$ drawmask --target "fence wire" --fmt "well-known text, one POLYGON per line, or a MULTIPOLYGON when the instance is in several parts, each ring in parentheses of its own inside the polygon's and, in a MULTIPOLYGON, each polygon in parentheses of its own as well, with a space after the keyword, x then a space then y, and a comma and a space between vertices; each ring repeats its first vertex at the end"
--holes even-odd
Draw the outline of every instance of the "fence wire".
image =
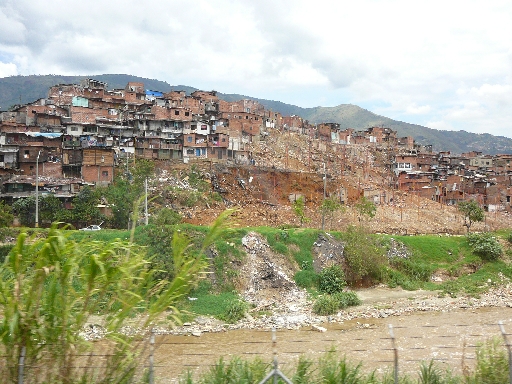
MULTIPOLYGON (((274 371, 284 375, 293 371, 301 355, 315 360, 326 354, 335 353, 356 364, 361 362, 366 371, 406 373, 416 373, 421 363, 432 361, 449 366, 454 373, 461 373, 466 367, 473 368, 477 348, 484 342, 492 338, 500 338, 508 352, 510 368, 510 383, 512 384, 512 346, 509 342, 510 335, 504 322, 477 324, 448 324, 444 326, 433 326, 428 324, 413 326, 393 325, 391 321, 387 327, 370 324, 359 324, 356 328, 348 329, 342 324, 330 324, 326 333, 307 329, 295 330, 277 330, 274 341, 269 330, 242 330, 217 333, 204 333, 199 337, 188 335, 150 335, 142 343, 145 349, 138 368, 149 373, 150 384, 178 382, 178 378, 188 370, 196 374, 214 368, 221 357, 227 362, 234 357, 251 360, 257 358, 266 363, 269 374, 274 371)), ((112 354, 102 349, 101 343, 95 343, 94 349, 89 353, 76 354, 75 364, 67 368, 83 372, 105 369, 112 354)), ((6 366, 5 359, 0 364, 0 369, 17 370, 19 377, 18 384, 36 384, 34 373, 45 369, 45 364, 52 364, 42 358, 37 365, 25 362, 23 357, 14 368, 6 366)), ((8 351, 2 351, 0 357, 8 357, 8 351)), ((512 330, 512 322, 507 327, 512 330)), ((289 379, 280 377, 285 381, 289 379)))

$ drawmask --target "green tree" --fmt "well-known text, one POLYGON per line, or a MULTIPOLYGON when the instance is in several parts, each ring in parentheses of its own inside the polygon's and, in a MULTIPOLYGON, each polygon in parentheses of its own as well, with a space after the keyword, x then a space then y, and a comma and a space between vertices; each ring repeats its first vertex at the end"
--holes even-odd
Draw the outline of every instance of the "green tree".
POLYGON ((301 226, 305 223, 309 222, 311 220, 306 216, 305 211, 305 201, 303 196, 300 196, 294 200, 293 205, 293 210, 296 216, 299 218, 301 226))
MULTIPOLYGON (((63 206, 60 200, 52 194, 46 194, 38 196, 39 204, 39 208, 38 212, 39 218, 39 222, 49 224, 60 219, 63 215, 63 206)), ((12 210, 16 216, 20 219, 21 224, 25 226, 32 226, 35 222, 35 208, 36 204, 34 195, 29 197, 17 200, 12 206, 12 210)))
MULTIPOLYGON (((144 200, 141 200, 145 193, 145 180, 148 179, 148 182, 154 175, 155 166, 153 161, 142 159, 136 162, 135 166, 131 168, 131 172, 129 175, 125 174, 116 176, 113 183, 107 187, 99 190, 100 195, 105 197, 112 210, 112 216, 110 219, 110 225, 115 228, 127 228, 130 221, 132 219, 131 214, 134 210, 134 204, 139 204, 144 200)), ((135 221, 139 218, 135 216, 135 221)))
POLYGON ((100 202, 100 196, 99 191, 88 186, 85 186, 75 197, 73 200, 73 210, 63 217, 69 219, 64 221, 72 223, 77 226, 80 227, 86 226, 92 224, 98 224, 106 219, 101 213, 98 205, 100 202))
POLYGON ((52 194, 42 195, 39 199, 39 222, 44 223, 50 224, 58 220, 61 216, 61 212, 64 208, 62 203, 59 198, 52 194))
POLYGON ((133 182, 136 187, 140 189, 143 189, 146 178, 149 179, 154 176, 155 169, 155 165, 154 161, 149 160, 145 159, 141 159, 136 162, 134 168, 133 166, 132 172, 133 182))
POLYGON ((331 223, 330 227, 332 228, 332 223, 334 216, 335 212, 344 210, 344 206, 337 201, 333 198, 326 198, 328 199, 324 199, 320 207, 320 211, 323 217, 325 216, 325 217, 329 218, 331 223))
POLYGON ((19 218, 20 222, 23 226, 30 226, 34 225, 35 221, 35 197, 28 197, 26 198, 19 199, 14 202, 12 206, 12 210, 15 216, 19 218))
POLYGON ((112 227, 117 228, 127 228, 130 220, 130 215, 134 208, 134 203, 136 202, 138 193, 127 178, 119 176, 115 178, 114 182, 105 189, 100 192, 107 200, 112 212, 112 216, 109 220, 112 227))
POLYGON ((484 211, 474 199, 469 201, 463 201, 458 203, 458 209, 463 216, 464 221, 463 226, 467 227, 467 231, 469 234, 471 226, 475 222, 480 222, 484 220, 485 216, 484 211))
POLYGON ((0 227, 8 227, 12 225, 14 217, 11 206, 5 204, 4 201, 0 200, 0 227))
POLYGON ((377 209, 376 204, 363 196, 359 200, 355 205, 355 207, 358 213, 358 219, 361 224, 365 218, 370 219, 371 219, 375 217, 377 209))
POLYGON ((199 254, 193 256, 189 251, 189 239, 175 231, 172 243, 172 253, 175 274, 173 280, 160 280, 156 279, 142 248, 126 241, 78 243, 69 239, 65 233, 54 226, 50 229, 47 238, 35 241, 24 233, 19 236, 16 245, 0 268, 0 338, 3 348, 2 353, 5 362, 2 373, 2 382, 18 383, 19 356, 25 355, 25 366, 36 366, 43 361, 52 361, 36 380, 40 382, 63 383, 87 382, 104 383, 130 383, 138 365, 135 338, 123 334, 121 330, 127 319, 134 321, 137 312, 144 311, 144 315, 136 326, 147 327, 166 310, 172 309, 172 318, 179 323, 180 314, 172 305, 189 292, 204 272, 206 264, 205 251, 214 242, 223 227, 230 212, 225 212, 216 221, 205 238, 199 254), (105 367, 91 375, 77 368, 77 359, 91 346, 91 342, 83 339, 80 334, 92 314, 101 315, 110 347, 105 367))

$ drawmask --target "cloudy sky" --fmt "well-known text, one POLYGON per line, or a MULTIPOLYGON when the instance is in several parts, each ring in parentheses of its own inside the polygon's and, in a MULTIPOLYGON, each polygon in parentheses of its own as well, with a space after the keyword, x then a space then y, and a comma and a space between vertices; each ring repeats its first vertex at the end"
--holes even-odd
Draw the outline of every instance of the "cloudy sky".
POLYGON ((124 73, 166 81, 172 85, 189 85, 200 89, 242 94, 307 107, 355 104, 384 116, 437 129, 462 130, 512 137, 512 2, 508 0, 360 0, 354 1, 328 0, 191 0, 187 1, 165 0, 84 0, 0 0, 0 77, 36 74, 87 75, 110 73, 124 73))

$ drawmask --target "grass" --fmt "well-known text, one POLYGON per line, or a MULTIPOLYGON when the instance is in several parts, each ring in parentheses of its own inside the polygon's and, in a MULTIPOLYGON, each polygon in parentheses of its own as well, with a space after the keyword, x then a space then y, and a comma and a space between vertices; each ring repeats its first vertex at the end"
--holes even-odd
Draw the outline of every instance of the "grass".
POLYGON ((213 316, 220 319, 228 313, 232 302, 238 300, 239 298, 237 293, 232 291, 230 292, 224 292, 217 294, 211 294, 211 283, 204 281, 199 284, 198 288, 194 290, 190 293, 189 297, 195 300, 191 300, 187 299, 179 305, 180 309, 194 315, 213 316))
MULTIPOLYGON (((385 260, 380 267, 381 281, 392 287, 401 287, 407 290, 425 289, 430 290, 441 290, 445 295, 454 296, 465 294, 477 297, 489 289, 490 285, 501 283, 503 277, 512 280, 512 267, 509 261, 512 256, 512 245, 507 242, 511 232, 507 230, 495 234, 502 239, 505 246, 505 252, 500 260, 490 262, 484 261, 472 252, 465 236, 444 236, 432 235, 410 236, 393 236, 394 240, 404 244, 411 256, 406 259, 385 260), (432 273, 442 273, 444 281, 440 283, 431 282, 432 273), (489 279, 493 284, 488 284, 489 279)), ((319 230, 303 228, 279 228, 267 227, 245 228, 236 227, 225 230, 216 241, 213 253, 208 254, 214 284, 210 285, 207 292, 203 291, 195 302, 183 303, 185 307, 198 314, 218 316, 227 310, 226 302, 236 297, 233 291, 246 255, 242 245, 242 238, 252 230, 265 237, 271 249, 296 265, 298 270, 294 277, 298 286, 308 289, 313 298, 318 295, 318 275, 313 268, 312 250, 320 232, 319 230)), ((130 231, 106 230, 98 231, 69 231, 70 236, 76 240, 94 240, 108 242, 118 239, 129 239, 130 231)), ((198 247, 209 227, 186 224, 180 224, 168 228, 164 236, 170 237, 175 230, 187 233, 192 240, 192 247, 198 247)), ((145 227, 137 227, 135 231, 135 243, 146 246, 152 243, 151 232, 145 227)), ((386 246, 392 236, 384 235, 371 235, 386 246)), ((333 232, 334 239, 343 239, 344 233, 333 232)), ((11 235, 11 229, 4 229, 0 235, 11 235)), ((166 249, 158 249, 160 254, 166 249)), ((38 233, 44 230, 39 228, 38 233)), ((160 240, 158 244, 164 245, 160 240)))
MULTIPOLYGON (((508 382, 508 363, 505 349, 500 344, 500 340, 492 339, 478 345, 476 352, 476 363, 474 369, 465 371, 463 375, 456 375, 449 369, 433 361, 421 362, 415 374, 399 374, 399 383, 404 384, 420 383, 425 384, 500 384, 508 382)), ((335 349, 331 349, 315 360, 301 355, 296 364, 287 368, 284 373, 291 382, 298 384, 333 384, 337 383, 354 384, 394 384, 393 371, 391 370, 381 373, 375 371, 368 373, 364 370, 362 363, 354 363, 339 354, 335 349)), ((248 360, 235 356, 226 362, 223 357, 207 371, 195 377, 190 370, 184 373, 180 381, 181 384, 238 383, 259 383, 272 368, 271 364, 264 362, 260 359, 248 360)), ((278 383, 283 384, 284 380, 278 379, 278 383)))

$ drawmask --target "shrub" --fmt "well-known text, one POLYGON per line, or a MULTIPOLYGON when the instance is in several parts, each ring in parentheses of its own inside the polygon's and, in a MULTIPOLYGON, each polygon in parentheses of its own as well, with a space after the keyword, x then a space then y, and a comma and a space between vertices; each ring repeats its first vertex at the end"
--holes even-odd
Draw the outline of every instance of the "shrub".
POLYGON ((393 267, 403 273, 407 276, 413 280, 418 280, 424 282, 429 282, 431 277, 436 268, 430 263, 425 262, 418 258, 413 257, 411 258, 393 258, 390 262, 393 267))
POLYGON ((476 351, 475 382, 479 383, 496 384, 508 382, 508 359, 505 351, 501 346, 501 341, 497 338, 488 340, 485 344, 479 346, 476 351))
POLYGON ((339 265, 333 265, 322 270, 319 276, 319 290, 324 293, 333 294, 339 292, 341 292, 346 285, 345 277, 344 273, 342 269, 339 265))
POLYGON ((5 245, 0 245, 0 263, 2 263, 6 260, 5 259, 12 249, 13 249, 14 245, 10 244, 3 244, 5 245))
POLYGON ((384 254, 384 249, 378 245, 375 238, 370 235, 361 227, 351 226, 343 236, 345 243, 344 255, 347 266, 346 272, 347 276, 347 281, 352 284, 364 279, 369 279, 373 282, 377 282, 382 280, 382 270, 383 266, 387 265, 387 259, 384 254))
POLYGON ((313 306, 313 313, 324 316, 327 315, 331 315, 335 313, 339 310, 339 302, 333 296, 329 295, 325 295, 318 297, 313 306))
POLYGON ((338 302, 338 308, 341 309, 346 308, 350 306, 356 306, 361 304, 361 301, 355 292, 351 291, 347 291, 349 292, 338 292, 332 295, 334 299, 338 302))
POLYGON ((248 307, 247 303, 241 300, 237 299, 231 301, 228 305, 226 312, 221 316, 221 319, 229 323, 234 323, 245 317, 248 307))
POLYGON ((310 270, 300 270, 295 274, 294 279, 297 285, 298 286, 302 288, 311 288, 316 286, 318 282, 318 276, 314 271, 310 270))
POLYGON ((181 215, 177 212, 169 208, 163 207, 165 208, 160 209, 157 215, 152 217, 152 221, 151 219, 152 224, 154 224, 158 226, 167 225, 172 225, 179 224, 181 221, 181 215))
POLYGON ((467 235, 467 240, 471 247, 473 252, 480 257, 485 260, 496 260, 502 255, 503 251, 502 247, 495 237, 490 233, 475 233, 467 235))
POLYGON ((511 232, 507 234, 506 239, 509 244, 512 244, 512 232, 511 232))

